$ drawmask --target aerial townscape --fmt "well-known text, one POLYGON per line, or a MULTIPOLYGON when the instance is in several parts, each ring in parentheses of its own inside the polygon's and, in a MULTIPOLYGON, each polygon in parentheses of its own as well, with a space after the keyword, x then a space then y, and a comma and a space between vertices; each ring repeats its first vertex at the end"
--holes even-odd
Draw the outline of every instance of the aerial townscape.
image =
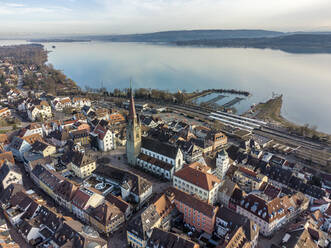
MULTIPOLYGON (((136 89, 130 87, 122 91, 108 92, 104 90, 82 90, 60 72, 45 63, 47 58, 43 46, 35 45, 1 47, 0 60, 1 85, 0 114, 1 127, 0 142, 0 190, 1 218, 0 247, 37 247, 42 248, 65 247, 80 247, 187 248, 210 247, 222 248, 257 247, 330 247, 331 221, 331 176, 328 172, 331 165, 330 149, 326 141, 316 141, 275 128, 273 124, 256 118, 236 115, 228 108, 219 109, 193 104, 189 98, 198 97, 211 91, 225 93, 220 88, 196 93, 177 92, 172 94, 156 90, 136 89), (148 99, 143 97, 145 90, 151 94, 148 99)), ((228 93, 245 94, 250 93, 229 91, 228 93)))
POLYGON ((331 248, 331 0, 0 0, 0 248, 331 248))

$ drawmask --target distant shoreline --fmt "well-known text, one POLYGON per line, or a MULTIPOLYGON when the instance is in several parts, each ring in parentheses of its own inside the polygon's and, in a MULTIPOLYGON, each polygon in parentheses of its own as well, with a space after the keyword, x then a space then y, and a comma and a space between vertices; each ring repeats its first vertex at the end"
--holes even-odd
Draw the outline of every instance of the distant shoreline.
POLYGON ((28 42, 32 42, 49 43, 62 43, 60 42, 66 43, 83 42, 91 42, 91 40, 81 39, 30 39, 32 40, 28 40, 28 42))

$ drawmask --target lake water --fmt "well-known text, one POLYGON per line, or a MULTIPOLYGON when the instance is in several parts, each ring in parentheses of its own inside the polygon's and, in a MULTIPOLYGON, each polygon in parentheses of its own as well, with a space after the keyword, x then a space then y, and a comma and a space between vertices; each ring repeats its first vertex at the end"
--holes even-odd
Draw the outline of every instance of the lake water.
POLYGON ((88 86, 94 88, 105 87, 109 89, 129 87, 129 78, 133 78, 133 87, 156 88, 173 91, 184 89, 188 91, 213 88, 236 89, 250 91, 252 96, 234 106, 238 109, 239 113, 248 109, 251 104, 261 102, 271 98, 273 93, 282 94, 284 102, 281 114, 286 118, 296 123, 316 125, 319 130, 331 133, 331 54, 291 54, 276 50, 249 49, 235 48, 207 48, 175 47, 162 45, 131 43, 90 42, 88 43, 48 43, 44 44, 48 50, 53 50, 49 55, 49 61, 56 68, 61 70, 81 87, 88 86), (55 45, 55 50, 51 47, 55 45))

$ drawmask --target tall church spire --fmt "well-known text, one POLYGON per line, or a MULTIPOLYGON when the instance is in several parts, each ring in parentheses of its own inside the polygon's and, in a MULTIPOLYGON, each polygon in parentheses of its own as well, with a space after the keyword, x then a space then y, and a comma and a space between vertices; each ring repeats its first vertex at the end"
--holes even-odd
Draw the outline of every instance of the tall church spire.
POLYGON ((130 82, 130 99, 129 112, 127 130, 126 135, 127 133, 126 151, 128 162, 131 166, 136 164, 136 160, 140 152, 141 144, 141 126, 137 116, 135 106, 133 94, 132 90, 131 81, 130 82))
POLYGON ((129 113, 129 119, 134 120, 136 117, 137 119, 136 113, 134 100, 132 88, 132 83, 130 79, 130 98, 129 113))

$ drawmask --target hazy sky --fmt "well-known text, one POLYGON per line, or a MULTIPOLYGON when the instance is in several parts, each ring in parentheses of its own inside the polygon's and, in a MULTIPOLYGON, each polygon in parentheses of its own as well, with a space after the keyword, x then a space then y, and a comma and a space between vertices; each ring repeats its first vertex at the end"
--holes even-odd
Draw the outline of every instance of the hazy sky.
POLYGON ((248 29, 253 28, 286 31, 302 30, 307 31, 318 31, 331 30, 331 0, 5 0, 0 0, 0 33, 19 33, 23 32, 44 33, 60 33, 64 34, 73 33, 109 34, 114 33, 136 33, 180 29, 237 29, 241 28, 248 29))

